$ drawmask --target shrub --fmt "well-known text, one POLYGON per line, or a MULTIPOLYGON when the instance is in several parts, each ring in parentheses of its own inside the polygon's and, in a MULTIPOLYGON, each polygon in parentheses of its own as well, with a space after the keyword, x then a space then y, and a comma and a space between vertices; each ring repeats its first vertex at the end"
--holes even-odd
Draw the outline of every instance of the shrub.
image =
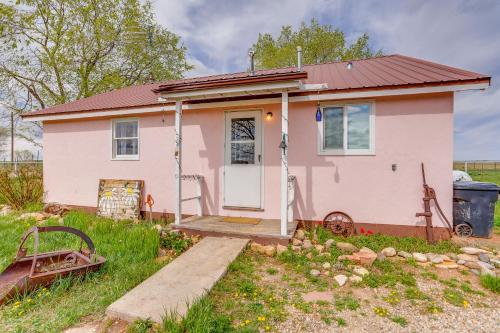
POLYGON ((177 256, 178 255, 183 252, 192 245, 192 240, 189 238, 183 236, 182 234, 174 232, 171 232, 166 234, 166 236, 162 237, 161 242, 161 247, 165 248, 165 249, 174 251, 175 252, 177 256))
POLYGON ((7 204, 16 209, 20 209, 26 206, 40 203, 43 198, 43 185, 42 168, 34 165, 23 165, 18 168, 16 175, 11 168, 5 167, 0 167, 0 202, 7 204))
POLYGON ((482 286, 496 293, 500 293, 500 277, 497 277, 489 275, 482 275, 480 281, 481 279, 481 282, 482 286))

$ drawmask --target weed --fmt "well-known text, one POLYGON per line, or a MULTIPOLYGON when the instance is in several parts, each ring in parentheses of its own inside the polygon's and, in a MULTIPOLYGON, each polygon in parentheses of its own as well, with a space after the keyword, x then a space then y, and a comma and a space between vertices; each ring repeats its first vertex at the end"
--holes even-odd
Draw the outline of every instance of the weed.
POLYGON ((481 283, 483 287, 492 291, 495 293, 500 293, 500 277, 496 277, 489 275, 482 275, 480 279, 481 283))
POLYGON ((401 302, 399 293, 398 292, 393 290, 387 296, 383 297, 383 300, 392 305, 397 305, 401 302))
POLYGON ((184 333, 182 332, 199 333, 209 332, 220 333, 229 332, 233 330, 231 326, 231 322, 229 318, 225 316, 216 314, 212 302, 206 297, 193 303, 189 309, 185 317, 179 320, 179 316, 175 313, 171 313, 166 315, 163 322, 163 331, 167 333, 184 333))
POLYGON ((438 280, 438 277, 436 273, 428 271, 426 271, 421 273, 421 276, 427 278, 434 280, 438 280))
POLYGON ((277 274, 278 272, 278 270, 274 268, 268 268, 266 271, 268 274, 273 275, 277 274))
POLYGON ((359 308, 360 306, 359 301, 354 298, 353 297, 348 295, 349 296, 341 297, 335 300, 335 306, 338 311, 342 311, 347 309, 351 310, 355 310, 359 308))
POLYGON ((405 297, 410 300, 426 300, 430 299, 429 296, 426 295, 422 292, 416 287, 407 287, 405 291, 405 297))
POLYGON ((347 324, 346 320, 341 317, 336 317, 335 319, 337 323, 337 324, 339 327, 343 327, 347 325, 347 324))
POLYGON ((166 249, 174 251, 176 255, 178 255, 184 251, 192 245, 192 241, 189 237, 185 237, 181 234, 180 233, 170 232, 165 235, 165 236, 161 238, 161 246, 166 249))
POLYGON ((468 307, 469 303, 468 302, 464 297, 458 290, 454 290, 447 287, 444 291, 444 299, 451 304, 457 306, 464 307, 468 307))
POLYGON ((468 293, 476 294, 482 296, 486 296, 484 295, 486 294, 481 291, 473 289, 470 285, 470 283, 469 281, 465 281, 468 283, 463 283, 460 285, 460 289, 465 292, 468 293))
POLYGON ((408 323, 406 319, 407 318, 405 318, 401 316, 393 316, 389 319, 392 321, 398 324, 403 327, 406 327, 408 323))
POLYGON ((128 333, 148 333, 152 329, 154 324, 152 320, 148 319, 140 319, 135 321, 128 327, 127 332, 128 333))
POLYGON ((377 306, 378 307, 374 307, 373 310, 375 314, 381 317, 387 317, 389 315, 389 311, 385 308, 377 306))
POLYGON ((443 309, 433 301, 429 301, 425 307, 426 311, 431 314, 443 313, 443 309))

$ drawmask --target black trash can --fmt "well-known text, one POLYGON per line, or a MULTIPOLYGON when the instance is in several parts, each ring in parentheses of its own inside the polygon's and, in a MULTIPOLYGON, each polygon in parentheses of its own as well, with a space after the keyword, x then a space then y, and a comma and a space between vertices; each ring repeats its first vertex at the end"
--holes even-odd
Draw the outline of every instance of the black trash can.
POLYGON ((493 183, 489 183, 470 181, 464 182, 454 182, 453 215, 453 222, 455 231, 459 236, 466 237, 472 236, 479 237, 488 238, 492 237, 492 233, 494 221, 495 204, 498 199, 500 187, 493 183))

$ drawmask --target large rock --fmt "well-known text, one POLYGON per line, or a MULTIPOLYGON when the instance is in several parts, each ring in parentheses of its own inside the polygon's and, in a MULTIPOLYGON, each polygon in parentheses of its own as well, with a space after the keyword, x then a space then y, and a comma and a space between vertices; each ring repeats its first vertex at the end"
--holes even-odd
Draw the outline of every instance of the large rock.
POLYGON ((500 260, 494 259, 490 259, 490 263, 496 267, 496 268, 500 268, 500 260))
POLYGON ((478 263, 480 262, 478 261, 466 261, 463 265, 471 269, 478 270, 482 269, 481 268, 481 267, 478 263))
POLYGON ((313 269, 309 271, 310 275, 316 277, 320 275, 322 273, 319 270, 313 269))
POLYGON ((295 234, 295 238, 299 239, 300 240, 304 240, 305 238, 305 231, 302 229, 298 229, 295 234))
POLYGON ((447 262, 439 263, 441 264, 436 264, 434 267, 442 269, 457 269, 459 265, 453 262, 445 261, 447 262))
POLYGON ((279 243, 276 247, 276 253, 279 255, 287 251, 287 247, 280 244, 279 243))
POLYGON ((477 256, 473 255, 465 254, 458 254, 457 258, 459 259, 457 260, 473 261, 477 261, 479 260, 477 256))
POLYGON ((478 256, 479 260, 483 262, 489 263, 490 261, 490 257, 485 253, 480 253, 478 256))
POLYGON ((385 257, 392 257, 397 255, 396 250, 392 247, 388 247, 381 250, 381 252, 385 257))
POLYGON ((408 259, 412 257, 413 256, 409 253, 404 251, 400 251, 396 254, 399 254, 397 255, 406 259, 408 259))
POLYGON ((297 246, 302 246, 303 243, 302 240, 301 240, 297 238, 293 238, 292 241, 292 245, 297 246))
POLYGON ((311 241, 308 239, 307 239, 303 241, 303 245, 301 246, 305 249, 309 249, 313 247, 311 246, 313 246, 311 241))
POLYGON ((275 246, 271 245, 266 245, 268 246, 264 246, 264 254, 271 257, 275 255, 276 251, 276 250, 275 246))
POLYGON ((292 245, 292 247, 291 247, 293 252, 299 252, 301 251, 301 247, 299 246, 292 245))
POLYGON ((347 258, 351 261, 358 264, 367 266, 371 266, 376 259, 377 258, 377 254, 371 250, 367 251, 368 250, 361 251, 356 252, 351 255, 348 255, 347 258))
POLYGON ((264 246, 258 243, 254 242, 252 244, 251 242, 250 248, 253 252, 262 253, 266 252, 265 251, 264 246))
POLYGON ((427 256, 424 254, 416 252, 414 252, 413 254, 412 252, 412 257, 418 262, 424 263, 427 262, 427 256))
POLYGON ((494 266, 488 263, 480 261, 478 261, 477 264, 482 268, 490 270, 494 270, 495 268, 494 266))
POLYGON ((35 220, 37 222, 43 221, 47 216, 47 215, 42 213, 36 212, 31 212, 29 213, 24 213, 19 216, 17 220, 29 219, 31 218, 35 220))
POLYGON ((463 247, 459 250, 464 253, 466 254, 473 255, 477 255, 480 253, 488 253, 488 251, 481 249, 473 247, 463 247))
POLYGON ((378 253, 377 256, 376 260, 381 261, 381 262, 386 260, 386 256, 382 253, 378 253))
POLYGON ((319 244, 317 245, 315 245, 315 249, 320 253, 322 253, 324 249, 324 246, 319 244))
POLYGON ((329 239, 325 242, 324 247, 325 245, 325 249, 330 249, 332 245, 336 244, 335 243, 335 240, 331 239, 329 239))
POLYGON ((351 243, 343 242, 338 242, 334 245, 343 252, 346 253, 350 253, 357 252, 358 250, 358 248, 352 244, 351 243))
POLYGON ((5 216, 11 214, 13 211, 11 207, 7 205, 0 205, 0 216, 5 216))
POLYGON ((324 262, 326 263, 323 263, 322 267, 325 269, 329 269, 331 268, 331 264, 328 262, 324 262))
POLYGON ((335 276, 334 277, 335 281, 340 285, 338 286, 344 286, 347 281, 348 277, 342 274, 340 274, 335 276))
POLYGON ((492 270, 484 268, 483 267, 480 271, 480 275, 490 275, 494 277, 496 277, 496 273, 492 270))
POLYGON ((349 277, 349 280, 353 283, 359 283, 363 281, 361 280, 363 280, 361 276, 355 275, 353 275, 349 277))
POLYGON ((359 276, 363 277, 369 274, 369 271, 363 267, 356 267, 353 269, 353 273, 359 276))
POLYGON ((68 213, 71 209, 70 207, 56 202, 52 202, 50 203, 46 203, 44 206, 43 211, 50 214, 59 215, 63 216, 64 214, 68 213))

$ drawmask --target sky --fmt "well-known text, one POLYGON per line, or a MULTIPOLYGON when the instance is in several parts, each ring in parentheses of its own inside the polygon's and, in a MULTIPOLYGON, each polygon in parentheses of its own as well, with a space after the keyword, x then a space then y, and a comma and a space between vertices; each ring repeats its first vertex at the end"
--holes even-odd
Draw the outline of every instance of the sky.
POLYGON ((500 85, 497 79, 500 75, 500 0, 487 0, 465 1, 455 0, 425 1, 385 0, 381 1, 305 0, 181 0, 154 0, 153 4, 159 23, 180 36, 188 49, 188 60, 196 67, 185 75, 189 77, 246 70, 248 63, 247 51, 257 39, 259 33, 270 33, 277 36, 283 25, 299 26, 301 22, 315 18, 322 24, 330 24, 344 31, 348 40, 354 40, 365 32, 369 34, 373 50, 381 49, 386 54, 399 53, 469 70, 493 76, 492 86, 484 91, 462 92, 456 94, 454 121, 454 160, 500 160, 500 85))

